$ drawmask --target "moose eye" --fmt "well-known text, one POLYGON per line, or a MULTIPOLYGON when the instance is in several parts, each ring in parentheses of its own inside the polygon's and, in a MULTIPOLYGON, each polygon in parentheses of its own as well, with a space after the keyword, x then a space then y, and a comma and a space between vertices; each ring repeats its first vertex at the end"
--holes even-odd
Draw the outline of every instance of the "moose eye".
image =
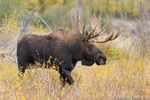
POLYGON ((93 48, 93 45, 90 44, 89 46, 88 44, 88 48, 91 49, 93 48))

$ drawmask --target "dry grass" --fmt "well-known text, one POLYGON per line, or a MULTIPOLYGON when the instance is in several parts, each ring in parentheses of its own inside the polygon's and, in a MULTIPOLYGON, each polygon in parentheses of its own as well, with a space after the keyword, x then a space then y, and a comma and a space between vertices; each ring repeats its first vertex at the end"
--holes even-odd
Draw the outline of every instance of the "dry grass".
POLYGON ((90 67, 82 66, 81 67, 79 63, 75 68, 72 73, 72 75, 75 81, 75 85, 71 86, 67 85, 63 88, 61 87, 58 72, 52 69, 37 69, 27 70, 23 79, 24 80, 19 80, 17 76, 18 72, 16 68, 11 65, 10 65, 5 62, 0 62, 0 99, 5 100, 11 99, 14 100, 27 100, 31 99, 36 100, 53 100, 57 99, 68 100, 80 100, 78 99, 87 100, 108 100, 126 98, 135 98, 150 99, 150 65, 146 64, 144 60, 140 60, 133 57, 127 60, 122 58, 123 59, 118 60, 115 64, 111 64, 109 61, 108 64, 104 66, 100 66, 94 65, 90 67))

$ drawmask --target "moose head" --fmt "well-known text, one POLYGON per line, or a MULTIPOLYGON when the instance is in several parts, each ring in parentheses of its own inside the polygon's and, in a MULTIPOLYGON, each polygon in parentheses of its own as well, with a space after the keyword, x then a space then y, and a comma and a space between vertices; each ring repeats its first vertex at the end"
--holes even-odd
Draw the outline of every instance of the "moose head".
POLYGON ((114 37, 114 33, 112 32, 108 37, 103 40, 95 40, 95 38, 103 39, 102 38, 105 32, 107 25, 108 24, 104 25, 101 29, 100 19, 99 17, 99 21, 96 17, 94 13, 94 16, 90 15, 89 21, 90 23, 90 25, 92 29, 92 31, 90 32, 85 29, 86 25, 87 24, 84 24, 82 32, 80 31, 79 16, 79 12, 77 12, 77 16, 75 18, 75 14, 73 8, 71 11, 71 19, 72 25, 74 29, 76 34, 78 34, 81 39, 80 40, 80 44, 82 48, 81 50, 82 54, 81 52, 82 59, 81 62, 82 60, 82 65, 85 65, 90 66, 94 64, 94 62, 98 65, 102 65, 106 64, 106 59, 107 59, 105 55, 101 49, 97 46, 97 43, 105 43, 109 41, 111 41, 115 39, 119 36, 121 32, 119 28, 118 31, 116 35, 114 37))

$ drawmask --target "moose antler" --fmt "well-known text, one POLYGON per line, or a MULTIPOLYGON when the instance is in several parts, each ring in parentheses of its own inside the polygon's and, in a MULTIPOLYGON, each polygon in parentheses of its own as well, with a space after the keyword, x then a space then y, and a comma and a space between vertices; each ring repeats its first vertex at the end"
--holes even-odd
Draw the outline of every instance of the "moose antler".
POLYGON ((85 25, 86 27, 85 23, 83 27, 83 32, 82 34, 80 30, 79 19, 79 11, 77 12, 77 16, 75 19, 75 14, 73 8, 71 11, 71 22, 74 29, 76 33, 82 36, 85 40, 89 40, 91 37, 90 36, 95 32, 96 26, 89 34, 87 30, 85 32, 85 25))
MULTIPOLYGON (((88 30, 85 31, 85 26, 86 26, 84 23, 83 30, 82 34, 80 30, 79 19, 79 11, 77 12, 77 16, 75 19, 75 14, 73 8, 71 11, 71 19, 72 25, 76 33, 82 36, 85 40, 89 40, 94 38, 97 37, 101 37, 103 36, 105 31, 108 24, 104 25, 102 29, 101 30, 100 20, 100 16, 98 21, 94 13, 94 16, 92 16, 90 15, 89 21, 91 26, 93 30, 90 32, 86 31, 88 30)), ((118 30, 118 32, 114 37, 114 33, 112 32, 106 39, 102 40, 94 41, 97 43, 104 43, 115 39, 119 36, 121 32, 119 28, 118 30)))
POLYGON ((75 14, 73 8, 71 11, 71 19, 72 25, 74 29, 77 34, 81 34, 80 30, 79 26, 80 28, 79 23, 79 10, 77 13, 77 18, 75 18, 75 14))
POLYGON ((100 17, 99 17, 99 20, 96 19, 96 17, 94 13, 94 16, 92 17, 92 15, 90 15, 89 21, 92 28, 93 29, 96 27, 96 30, 94 31, 99 32, 101 30, 100 17), (97 26, 97 27, 96 26, 97 26))
MULTIPOLYGON (((91 38, 95 38, 95 37, 103 37, 104 33, 108 24, 104 25, 103 28, 101 29, 101 25, 100 25, 100 17, 99 17, 99 20, 97 20, 96 16, 95 16, 95 13, 94 16, 92 16, 90 15, 89 21, 92 28, 92 29, 94 29, 94 27, 96 27, 95 32, 97 33, 94 36, 90 37, 90 40, 91 38), (97 27, 96 26, 97 26, 97 27)), ((98 41, 96 41, 96 43, 105 43, 105 42, 111 41, 115 39, 121 34, 120 28, 118 30, 117 34, 114 36, 114 32, 112 32, 105 40, 98 40, 98 41)))

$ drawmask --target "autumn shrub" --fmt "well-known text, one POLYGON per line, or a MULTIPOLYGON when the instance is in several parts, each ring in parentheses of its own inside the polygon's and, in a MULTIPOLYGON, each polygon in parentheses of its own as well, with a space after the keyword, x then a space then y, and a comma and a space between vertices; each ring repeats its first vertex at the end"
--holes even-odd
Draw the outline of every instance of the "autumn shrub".
POLYGON ((19 26, 20 22, 18 21, 18 17, 21 15, 16 12, 18 11, 13 12, 15 13, 9 15, 5 14, 5 16, 2 21, 2 23, 0 27, 0 32, 1 30, 0 35, 0 42, 1 40, 0 45, 1 50, 5 53, 8 52, 12 52, 12 51, 16 44, 18 39, 18 35, 20 34, 20 28, 19 26))
MULTIPOLYGON (((0 26, 2 24, 2 20, 7 16, 5 15, 9 16, 13 14, 16 9, 20 8, 21 0, 1 0, 0 3, 0 26)), ((21 12, 21 9, 20 10, 21 12)))
POLYGON ((150 50, 150 29, 149 31, 150 27, 150 20, 149 22, 150 18, 150 13, 149 13, 146 11, 142 13, 141 14, 137 20, 137 24, 135 28, 135 30, 134 28, 131 32, 131 35, 132 33, 134 37, 132 41, 133 45, 131 46, 135 47, 135 53, 142 57, 145 57, 150 50))

